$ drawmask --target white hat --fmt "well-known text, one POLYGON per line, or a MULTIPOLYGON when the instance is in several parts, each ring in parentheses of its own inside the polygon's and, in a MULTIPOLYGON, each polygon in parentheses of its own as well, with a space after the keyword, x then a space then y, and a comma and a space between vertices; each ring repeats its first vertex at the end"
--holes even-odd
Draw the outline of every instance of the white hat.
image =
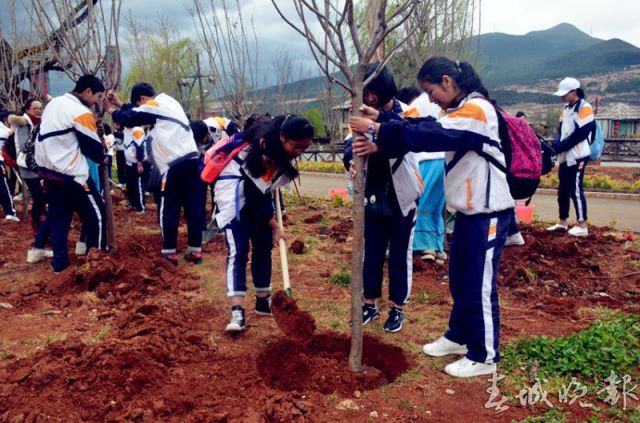
POLYGON ((556 96, 560 96, 560 97, 564 96, 571 91, 580 88, 580 84, 578 80, 574 78, 567 77, 562 80, 559 85, 558 90, 553 94, 556 96))

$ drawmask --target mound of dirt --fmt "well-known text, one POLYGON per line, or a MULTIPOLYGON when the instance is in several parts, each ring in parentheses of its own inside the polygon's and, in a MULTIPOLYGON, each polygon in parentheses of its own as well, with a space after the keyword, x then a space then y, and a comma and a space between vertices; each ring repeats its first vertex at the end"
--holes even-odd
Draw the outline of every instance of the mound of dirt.
POLYGON ((284 290, 278 290, 272 296, 272 302, 271 306, 274 318, 281 331, 287 336, 299 343, 305 344, 311 339, 316 329, 316 324, 314 319, 309 313, 299 310, 297 304, 293 298, 288 296, 284 290))
POLYGON ((292 253, 297 254, 303 254, 305 246, 304 241, 303 241, 299 239, 295 239, 289 248, 292 253))
POLYGON ((353 229, 353 220, 349 218, 350 219, 345 219, 336 224, 331 226, 329 236, 333 239, 338 243, 344 243, 351 234, 353 229))
POLYGON ((350 346, 350 337, 336 332, 324 332, 313 336, 306 346, 292 340, 283 338, 270 342, 259 356, 257 362, 257 368, 260 376, 267 385, 280 390, 309 390, 329 394, 333 392, 349 395, 356 390, 369 390, 394 381, 401 374, 407 371, 413 364, 406 356, 401 348, 390 345, 371 335, 365 334, 363 341, 363 371, 357 374, 348 368, 348 361, 350 346))

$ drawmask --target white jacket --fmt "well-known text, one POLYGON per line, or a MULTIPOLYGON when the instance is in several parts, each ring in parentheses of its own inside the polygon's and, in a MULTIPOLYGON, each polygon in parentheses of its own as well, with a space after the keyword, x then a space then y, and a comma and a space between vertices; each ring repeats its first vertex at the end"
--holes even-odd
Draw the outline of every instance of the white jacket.
MULTIPOLYGON (((589 103, 583 100, 579 100, 579 104, 572 106, 569 105, 565 106, 561 119, 562 124, 561 129, 560 140, 563 140, 573 133, 577 128, 593 122, 595 118, 592 107, 589 103)), ((586 138, 580 142, 569 150, 558 154, 558 163, 562 163, 566 162, 568 166, 572 166, 576 164, 578 159, 579 160, 590 156, 589 138, 586 138)))
POLYGON ((39 166, 53 172, 71 177, 80 184, 85 184, 90 175, 87 160, 80 147, 80 142, 96 142, 90 148, 95 151, 102 149, 102 144, 96 132, 96 122, 93 113, 74 95, 67 93, 52 100, 45 109, 42 118, 38 140, 35 144, 35 159, 39 166))
POLYGON ((137 126, 132 128, 124 128, 123 133, 123 147, 124 147, 126 163, 130 165, 136 164, 138 162, 137 155, 137 148, 144 145, 145 139, 145 130, 141 127, 137 126))
POLYGON ((167 171, 171 163, 188 155, 193 154, 197 157, 198 151, 185 113, 180 104, 174 99, 166 94, 162 93, 133 110, 147 113, 156 117, 156 122, 149 135, 152 137, 152 154, 160 172, 163 176, 167 171))

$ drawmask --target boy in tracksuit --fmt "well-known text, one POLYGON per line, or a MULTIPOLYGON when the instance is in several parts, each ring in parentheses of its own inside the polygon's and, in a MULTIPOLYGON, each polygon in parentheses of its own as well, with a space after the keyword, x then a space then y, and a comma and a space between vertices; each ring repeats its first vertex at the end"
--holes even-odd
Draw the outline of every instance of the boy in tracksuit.
MULTIPOLYGON (((391 159, 379 154, 369 155, 365 185, 365 222, 363 280, 363 325, 380 318, 380 313, 375 301, 382 296, 383 273, 386 251, 389 246, 389 298, 391 304, 388 317, 383 327, 386 332, 397 332, 401 330, 405 319, 404 306, 409 300, 412 283, 412 266, 414 219, 417 202, 424 188, 418 169, 418 164, 414 153, 408 152, 400 157, 391 159)), ((408 107, 394 98, 397 90, 393 77, 387 69, 383 69, 364 89, 364 102, 369 106, 401 116, 408 107)), ((351 166, 352 153, 350 136, 345 142, 344 163, 348 170, 351 166)), ((372 64, 368 70, 368 74, 375 70, 376 64, 372 64)))
POLYGON ((115 121, 113 127, 113 132, 115 148, 115 153, 118 183, 122 185, 126 184, 126 161, 124 143, 124 137, 123 128, 115 121))
MULTIPOLYGON (((8 173, 2 156, 0 153, 0 202, 5 214, 5 220, 20 222, 19 218, 16 216, 16 212, 8 182, 8 173)), ((9 114, 8 112, 2 112, 2 118, 0 121, 0 151, 6 142, 7 142, 11 132, 9 127, 5 126, 5 121, 9 114)))
POLYGON ((97 103, 104 88, 101 80, 91 75, 85 75, 78 80, 73 92, 53 99, 47 106, 43 114, 38 141, 35 145, 35 159, 39 166, 39 174, 44 179, 49 201, 47 218, 49 222, 54 256, 52 262, 54 272, 60 272, 69 266, 67 247, 67 238, 73 212, 78 212, 82 221, 83 239, 87 247, 106 248, 105 213, 103 201, 96 188, 96 184, 89 175, 88 159, 101 164, 105 158, 104 148, 97 133, 96 120, 90 108, 97 103))
POLYGON ((123 146, 125 150, 126 168, 126 175, 127 197, 129 201, 129 207, 140 213, 146 212, 144 190, 142 182, 144 152, 145 132, 142 127, 137 126, 132 128, 125 128, 123 132, 124 138, 123 146))
POLYGON ((132 104, 124 104, 111 92, 105 101, 105 110, 113 115, 114 120, 126 127, 153 125, 149 135, 152 137, 151 147, 154 159, 162 178, 160 198, 159 217, 163 241, 162 256, 174 265, 178 265, 177 246, 177 237, 181 209, 184 208, 188 229, 188 244, 189 252, 184 256, 187 261, 198 263, 202 262, 201 248, 202 234, 201 230, 202 214, 200 203, 200 191, 196 188, 199 184, 198 159, 198 152, 185 112, 176 100, 164 93, 156 95, 152 86, 146 83, 139 83, 133 87, 131 95, 132 104), (114 106, 118 107, 122 110, 114 110, 114 106))

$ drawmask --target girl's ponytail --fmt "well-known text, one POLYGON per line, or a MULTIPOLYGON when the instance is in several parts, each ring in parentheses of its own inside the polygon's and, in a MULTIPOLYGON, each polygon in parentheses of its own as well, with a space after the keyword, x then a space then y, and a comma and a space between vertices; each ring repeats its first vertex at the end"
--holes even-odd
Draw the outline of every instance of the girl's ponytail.
POLYGON ((436 56, 427 60, 422 66, 416 78, 422 82, 426 82, 434 84, 438 84, 442 83, 443 78, 446 74, 453 79, 460 90, 466 95, 476 92, 482 94, 485 98, 489 99, 489 93, 472 65, 467 62, 454 61, 442 56, 436 56))

